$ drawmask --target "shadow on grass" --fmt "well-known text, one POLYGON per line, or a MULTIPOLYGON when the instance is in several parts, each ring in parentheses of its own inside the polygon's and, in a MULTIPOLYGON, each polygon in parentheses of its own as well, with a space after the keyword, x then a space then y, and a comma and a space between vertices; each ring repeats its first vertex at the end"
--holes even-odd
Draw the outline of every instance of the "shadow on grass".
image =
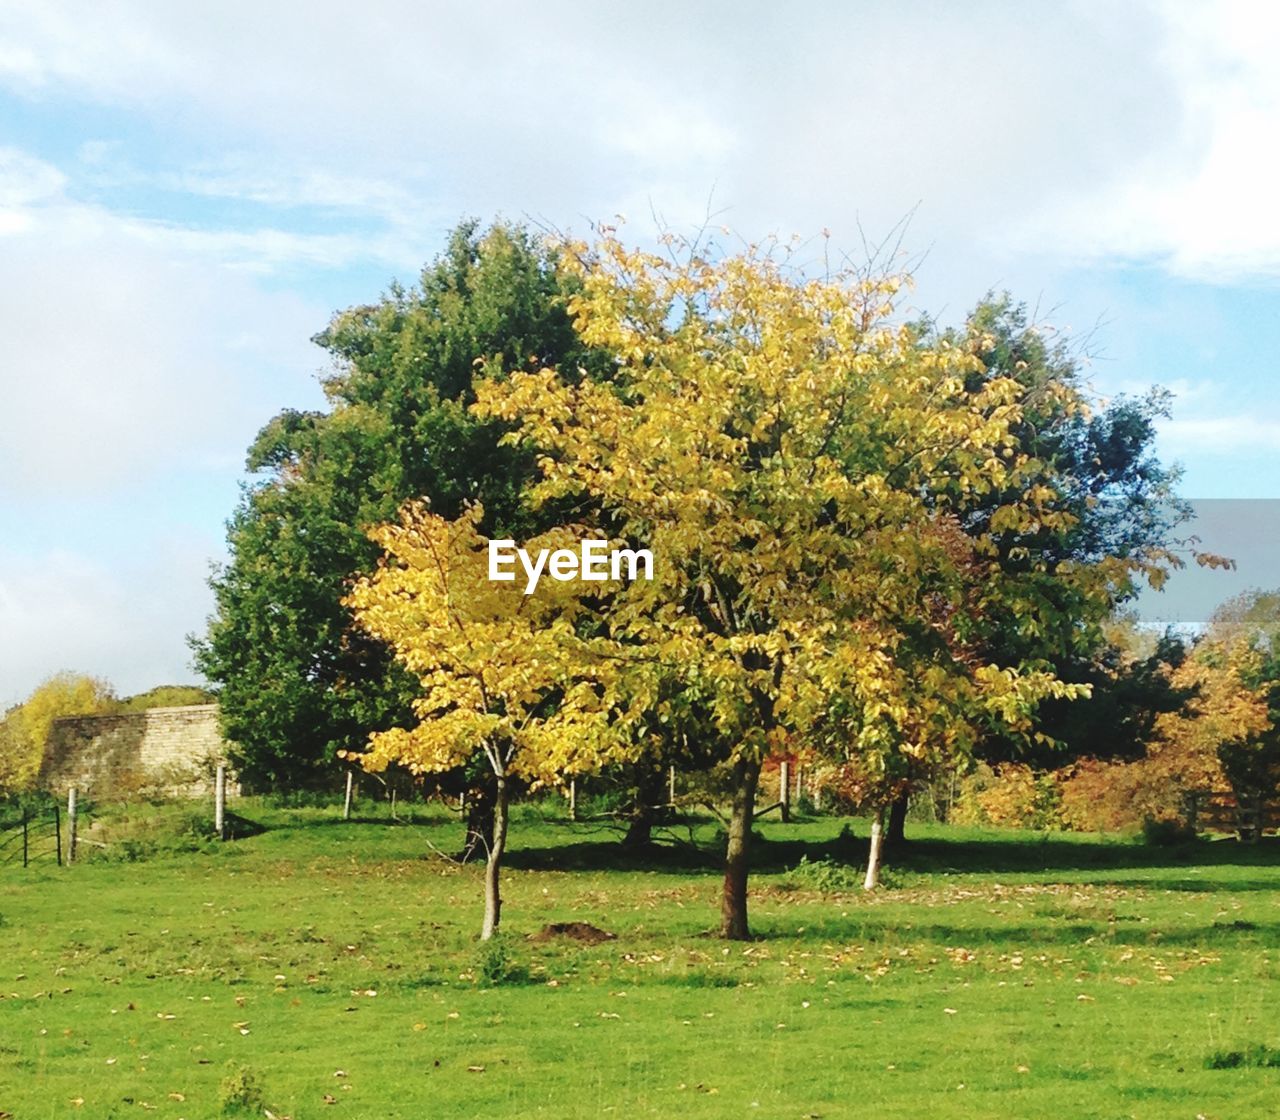
MULTIPOLYGON (((957 839, 939 838, 917 839, 887 853, 886 865, 896 871, 933 875, 1086 873, 1089 879, 1117 886, 1193 892, 1229 891, 1242 892, 1274 890, 1280 887, 1280 878, 1200 876, 1199 870, 1232 867, 1280 868, 1280 838, 1268 838, 1254 846, 1228 841, 1201 841, 1172 848, 1120 841, 1087 841, 1051 834, 1032 834, 1024 838, 957 839), (1118 878, 1103 873, 1151 871, 1150 879, 1130 874, 1118 878)), ((525 847, 518 831, 506 858, 508 866, 525 870, 634 871, 703 873, 723 866, 723 841, 703 839, 628 849, 613 837, 525 847)), ((855 867, 866 863, 867 841, 844 832, 824 841, 755 837, 750 856, 754 873, 783 873, 794 870, 803 860, 855 867)))
POLYGON ((340 809, 329 813, 317 812, 303 816, 285 816, 290 810, 268 810, 261 814, 263 819, 259 823, 260 831, 289 831, 362 826, 380 826, 392 828, 413 827, 456 829, 461 833, 462 826, 459 821, 428 812, 401 812, 394 818, 385 813, 375 814, 354 813, 349 819, 343 819, 340 809))
POLYGON ((984 946, 1078 946, 1086 943, 1159 948, 1189 946, 1205 951, 1216 946, 1265 950, 1280 947, 1280 923, 1267 923, 1241 928, 1215 923, 1163 928, 1152 922, 1065 921, 1046 917, 1043 922, 1011 925, 993 915, 990 924, 911 923, 905 926, 899 917, 880 916, 876 911, 864 910, 806 924, 802 934, 793 929, 762 927, 758 932, 763 939, 826 942, 837 940, 897 944, 907 941, 976 948, 984 946))

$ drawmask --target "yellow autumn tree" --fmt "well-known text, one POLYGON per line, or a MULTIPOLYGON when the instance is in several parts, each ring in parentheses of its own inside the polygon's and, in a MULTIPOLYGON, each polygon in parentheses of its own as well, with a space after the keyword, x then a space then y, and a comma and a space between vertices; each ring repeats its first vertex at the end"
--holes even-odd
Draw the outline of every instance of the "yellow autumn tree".
MULTIPOLYGON (((610 233, 593 248, 570 243, 561 257, 581 285, 570 306, 583 341, 617 355, 612 378, 593 381, 575 370, 544 368, 478 384, 477 412, 515 425, 510 439, 539 449, 542 476, 531 499, 597 509, 610 535, 651 548, 657 577, 617 588, 595 636, 574 642, 578 672, 608 660, 631 695, 655 695, 674 678, 724 744, 730 812, 721 913, 722 936, 749 937, 747 894, 751 826, 762 758, 789 743, 811 744, 856 764, 870 786, 890 790, 904 759, 962 754, 986 720, 1024 731, 1041 698, 1077 694, 1039 663, 1002 663, 975 639, 975 618, 996 605, 1034 632, 1050 630, 1045 599, 998 555, 997 535, 1068 524, 1048 466, 1021 452, 1014 434, 1025 390, 1011 379, 987 375, 981 357, 990 339, 932 340, 891 318, 901 278, 871 280, 849 271, 814 280, 792 269, 774 245, 716 257, 668 239, 666 255, 632 251, 610 233), (982 493, 1012 494, 977 535, 956 520, 969 498, 982 493)), ((1129 564, 1063 565, 1056 576, 1106 600, 1133 573, 1129 564)), ((1029 552, 1021 568, 1041 580, 1045 565, 1029 552)), ((1063 408, 1084 407, 1064 394, 1063 408)))
POLYGON ((94 714, 115 710, 117 703, 114 691, 105 680, 87 675, 65 671, 53 675, 39 684, 23 702, 6 713, 0 724, 0 793, 24 792, 33 788, 38 778, 47 741, 55 720, 67 716, 94 714))
MULTIPOLYGON (((482 939, 490 939, 498 928, 501 909, 500 872, 508 834, 508 805, 513 778, 535 786, 625 759, 627 749, 622 737, 611 732, 599 677, 609 668, 582 659, 576 652, 575 623, 581 611, 576 584, 543 579, 532 596, 517 582, 491 582, 488 578, 487 540, 477 532, 484 511, 475 505, 454 522, 445 521, 421 503, 409 503, 397 523, 376 528, 370 535, 386 553, 376 571, 357 582, 347 600, 361 626, 387 643, 422 687, 414 706, 418 724, 371 735, 367 752, 353 756, 369 771, 378 772, 395 762, 416 773, 447 771, 481 753, 496 781, 493 839, 487 851, 482 939)), ((528 543, 530 548, 556 548, 574 543, 579 535, 567 527, 528 543)))
POLYGON ((1280 687, 1280 595, 1253 591, 1223 605, 1211 620, 1207 632, 1172 677, 1176 687, 1187 690, 1191 697, 1184 710, 1159 717, 1157 735, 1143 764, 1187 799, 1206 793, 1230 792, 1236 800, 1241 836, 1256 840, 1260 833, 1264 806, 1280 786, 1280 743, 1277 728, 1280 687))

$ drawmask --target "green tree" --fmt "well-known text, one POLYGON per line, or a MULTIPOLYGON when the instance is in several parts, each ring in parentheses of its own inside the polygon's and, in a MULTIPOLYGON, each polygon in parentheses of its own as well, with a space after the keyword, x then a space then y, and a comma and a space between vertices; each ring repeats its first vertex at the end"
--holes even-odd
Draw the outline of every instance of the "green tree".
POLYGON ((117 709, 122 712, 137 712, 159 707, 201 705, 215 702, 217 698, 215 693, 208 689, 196 686, 174 685, 161 685, 144 692, 121 699, 117 709))
MULTIPOLYGON (((1057 494, 1053 507, 1067 517, 1017 528, 993 527, 992 518, 1014 496, 1002 486, 969 493, 956 512, 961 523, 974 537, 989 536, 1001 570, 1035 586, 1047 607, 1048 626, 1032 627, 996 603, 983 613, 980 644, 1003 657, 1043 659, 1063 681, 1089 687, 1087 700, 1048 700, 1037 710, 1038 737, 1011 736, 989 727, 975 747, 976 756, 994 764, 1018 760, 1058 767, 1080 756, 1140 757, 1149 739, 1156 715, 1176 709, 1180 701, 1160 666, 1178 664, 1182 653, 1173 640, 1137 661, 1112 639, 1116 612, 1136 593, 1143 576, 1159 582, 1168 568, 1183 563, 1177 529, 1189 515, 1188 505, 1174 494, 1179 471, 1161 463, 1155 449, 1156 423, 1168 410, 1168 394, 1158 389, 1082 409, 1077 403, 1087 397, 1083 355, 1047 328, 1030 322, 1026 307, 1005 294, 989 295, 970 312, 964 330, 939 330, 925 322, 920 333, 926 345, 978 335, 986 339, 982 369, 969 375, 967 387, 976 392, 991 378, 1008 378, 1023 387, 1021 416, 1011 429, 1019 448, 1057 494), (1098 596, 1060 574, 1081 566, 1109 565, 1118 577, 1098 596)), ((890 843, 901 843, 911 783, 929 776, 916 767, 895 804, 888 832, 890 843)))
POLYGON ((579 343, 564 308, 564 282, 548 252, 525 230, 500 223, 483 232, 474 221, 455 229, 445 251, 409 290, 395 285, 380 302, 341 313, 314 339, 334 360, 323 385, 331 407, 323 412, 284 411, 266 425, 250 448, 247 465, 252 477, 228 526, 229 562, 210 579, 217 607, 204 636, 193 642, 198 668, 218 687, 224 729, 246 779, 264 786, 315 781, 340 750, 361 746, 370 732, 410 722, 414 683, 379 641, 355 626, 341 601, 356 574, 371 570, 379 553, 365 530, 392 517, 403 500, 424 497, 435 512, 454 518, 468 501, 484 502, 487 530, 524 534, 533 529, 520 491, 534 471, 532 451, 498 445, 505 426, 468 413, 477 376, 499 377, 534 363, 555 362, 572 369, 604 366, 579 343))

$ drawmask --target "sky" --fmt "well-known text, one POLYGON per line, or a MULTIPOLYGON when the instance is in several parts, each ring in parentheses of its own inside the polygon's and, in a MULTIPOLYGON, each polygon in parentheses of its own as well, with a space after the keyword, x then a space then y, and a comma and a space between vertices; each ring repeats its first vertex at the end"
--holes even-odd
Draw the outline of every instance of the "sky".
POLYGON ((460 218, 502 216, 580 232, 622 214, 636 240, 714 220, 747 238, 829 235, 850 252, 897 235, 915 276, 914 304, 942 318, 957 318, 989 289, 1006 289, 1088 352, 1091 388, 1102 399, 1160 384, 1175 395, 1157 444, 1164 460, 1182 463, 1184 496, 1214 500, 1213 546, 1229 551, 1233 527, 1249 526, 1248 563, 1220 587, 1280 584, 1257 528, 1280 497, 1280 206, 1280 6, 1265 2, 924 3, 440 3, 388 0, 176 4, 161 0, 0 0, 0 709, 62 668, 105 676, 123 694, 196 679, 186 641, 212 610, 208 568, 225 558, 224 525, 238 498, 245 448, 279 409, 320 407, 324 356, 309 340, 337 310, 376 299, 394 278, 411 283, 460 218))

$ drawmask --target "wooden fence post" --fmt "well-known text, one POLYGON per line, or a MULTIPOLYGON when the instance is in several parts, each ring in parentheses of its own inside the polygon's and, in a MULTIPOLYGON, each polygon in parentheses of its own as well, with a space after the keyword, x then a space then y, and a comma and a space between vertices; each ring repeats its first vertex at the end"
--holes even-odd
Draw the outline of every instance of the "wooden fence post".
POLYGON ((53 807, 55 830, 55 848, 57 863, 61 867, 63 863, 62 848, 61 823, 60 810, 56 801, 53 807))
POLYGON ((67 809, 68 831, 67 862, 72 865, 76 860, 77 840, 77 790, 73 785, 68 792, 67 809))
POLYGON ((225 840, 226 836, 225 821, 226 776, 226 768, 224 764, 219 764, 216 769, 215 782, 215 831, 219 840, 225 840))
POLYGON ((353 795, 354 773, 351 769, 347 769, 346 780, 343 815, 343 821, 350 821, 353 799, 353 795))
POLYGON ((29 864, 28 812, 24 807, 22 818, 23 840, 23 865, 25 869, 29 864))
POLYGON ((578 821, 577 788, 576 777, 571 777, 569 784, 569 814, 572 821, 578 821))

